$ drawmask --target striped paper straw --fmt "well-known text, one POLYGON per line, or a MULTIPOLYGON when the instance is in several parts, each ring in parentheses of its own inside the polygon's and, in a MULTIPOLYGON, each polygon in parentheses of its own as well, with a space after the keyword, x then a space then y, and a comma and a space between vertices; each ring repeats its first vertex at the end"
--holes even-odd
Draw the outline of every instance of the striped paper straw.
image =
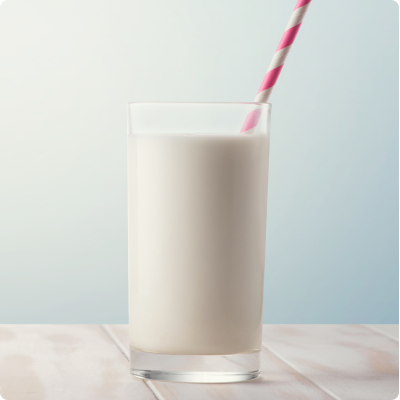
MULTIPOLYGON (((255 98, 254 102, 258 102, 267 103, 273 89, 276 83, 285 62, 287 56, 295 39, 310 4, 311 0, 298 0, 287 26, 276 51, 273 57, 263 81, 255 98)), ((260 114, 260 111, 256 110, 247 115, 246 119, 243 125, 240 133, 250 133, 249 131, 257 125, 260 114)))

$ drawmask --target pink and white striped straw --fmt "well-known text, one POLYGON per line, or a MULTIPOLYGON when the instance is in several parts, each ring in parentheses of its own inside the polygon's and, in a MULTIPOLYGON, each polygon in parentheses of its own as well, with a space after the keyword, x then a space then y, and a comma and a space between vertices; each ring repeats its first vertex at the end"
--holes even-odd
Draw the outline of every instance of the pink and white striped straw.
MULTIPOLYGON (((254 102, 258 102, 267 103, 285 62, 287 56, 299 30, 310 3, 313 0, 298 0, 287 26, 276 51, 272 59, 266 74, 258 92, 255 98, 254 102)), ((250 133, 249 131, 257 125, 260 114, 260 110, 255 110, 248 114, 240 132, 241 133, 250 133)))

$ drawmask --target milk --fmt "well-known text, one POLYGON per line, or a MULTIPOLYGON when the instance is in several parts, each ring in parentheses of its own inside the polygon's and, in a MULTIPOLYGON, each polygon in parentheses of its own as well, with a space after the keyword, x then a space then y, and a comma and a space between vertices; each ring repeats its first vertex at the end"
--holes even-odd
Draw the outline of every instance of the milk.
POLYGON ((128 135, 129 221, 129 304, 130 346, 135 350, 165 354, 202 355, 249 353, 259 351, 261 343, 263 279, 264 270, 269 140, 268 135, 128 135))

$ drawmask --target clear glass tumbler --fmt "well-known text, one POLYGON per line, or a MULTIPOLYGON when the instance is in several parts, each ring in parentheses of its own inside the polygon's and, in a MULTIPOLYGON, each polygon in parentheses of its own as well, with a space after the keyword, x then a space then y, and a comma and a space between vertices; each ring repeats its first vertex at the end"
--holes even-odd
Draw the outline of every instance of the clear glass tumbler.
POLYGON ((232 382, 252 379, 259 376, 262 323, 263 278, 264 272, 269 148, 270 104, 256 103, 129 103, 128 108, 128 125, 129 298, 130 366, 133 375, 142 378, 184 382, 232 382), (253 128, 241 133, 242 124, 256 114, 258 121, 253 128))

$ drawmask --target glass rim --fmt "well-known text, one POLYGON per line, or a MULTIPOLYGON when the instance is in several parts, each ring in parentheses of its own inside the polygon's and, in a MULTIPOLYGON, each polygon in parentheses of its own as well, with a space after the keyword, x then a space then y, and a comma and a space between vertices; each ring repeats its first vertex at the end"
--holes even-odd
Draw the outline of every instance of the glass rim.
POLYGON ((187 102, 179 101, 181 102, 165 101, 166 102, 160 101, 137 101, 133 102, 128 102, 127 104, 128 106, 135 105, 158 105, 162 104, 171 105, 251 105, 266 106, 270 109, 272 107, 272 103, 268 102, 269 103, 257 102, 187 102))

